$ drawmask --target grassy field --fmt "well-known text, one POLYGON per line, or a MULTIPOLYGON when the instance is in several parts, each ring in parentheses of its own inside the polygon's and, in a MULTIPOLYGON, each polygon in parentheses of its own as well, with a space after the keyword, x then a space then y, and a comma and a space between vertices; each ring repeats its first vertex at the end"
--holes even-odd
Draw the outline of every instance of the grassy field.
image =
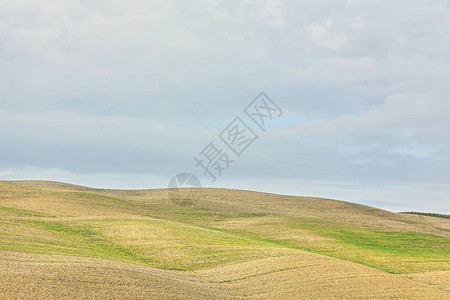
MULTIPOLYGON (((412 214, 399 214, 361 205, 328 199, 286 196, 245 191, 220 189, 203 189, 201 198, 195 206, 181 207, 173 205, 167 198, 167 190, 101 190, 60 183, 40 181, 0 182, 0 258, 2 265, 12 267, 2 269, 3 279, 0 297, 10 298, 21 293, 21 287, 13 285, 15 269, 31 270, 44 261, 56 259, 56 263, 44 264, 51 276, 50 286, 62 275, 55 266, 59 264, 82 276, 86 276, 84 269, 94 268, 93 273, 103 277, 109 267, 122 274, 116 278, 120 284, 139 273, 144 277, 129 284, 137 295, 142 292, 158 294, 158 288, 172 298, 182 297, 182 291, 188 295, 211 298, 261 297, 296 298, 301 289, 305 298, 375 297, 441 299, 450 297, 448 276, 450 269, 450 219, 412 214), (151 287, 151 291, 142 287, 147 282, 143 279, 162 283, 151 287), (312 279, 316 289, 307 288, 312 279), (172 289, 162 288, 173 285, 172 289)), ((35 273, 22 278, 31 289, 42 275, 35 273)), ((69 284, 64 293, 81 296, 69 284)), ((58 291, 45 287, 51 297, 57 298, 58 291)), ((94 295, 104 295, 97 283, 94 295)), ((119 289, 116 296, 121 299, 126 293, 119 289)), ((85 279, 86 287, 95 283, 85 279)))

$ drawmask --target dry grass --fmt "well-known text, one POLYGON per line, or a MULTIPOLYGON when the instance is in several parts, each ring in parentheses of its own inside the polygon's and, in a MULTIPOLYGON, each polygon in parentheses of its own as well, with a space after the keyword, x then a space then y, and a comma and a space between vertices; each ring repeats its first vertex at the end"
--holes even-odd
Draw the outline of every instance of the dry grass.
POLYGON ((3 297, 54 298, 88 298, 113 296, 117 298, 220 298, 350 298, 409 298, 440 299, 449 298, 448 289, 450 220, 436 217, 398 214, 361 205, 328 199, 286 196, 254 192, 219 189, 203 189, 203 195, 195 207, 176 207, 167 200, 167 190, 139 190, 133 191, 92 189, 68 184, 40 181, 0 182, 0 242, 1 278, 0 293, 3 297))
POLYGON ((212 289, 195 282, 186 279, 183 275, 137 265, 107 260, 55 255, 32 254, 8 252, 0 252, 0 295, 0 299, 169 299, 194 299, 225 298, 212 289))
POLYGON ((448 291, 450 292, 450 270, 448 271, 440 271, 421 273, 417 273, 405 275, 409 278, 415 279, 415 280, 429 284, 448 291))
POLYGON ((97 298, 134 299, 138 298, 153 299, 238 299, 246 298, 271 299, 377 299, 385 298, 396 299, 446 299, 450 294, 443 290, 396 275, 390 274, 353 263, 308 253, 298 253, 280 257, 262 259, 194 271, 178 271, 162 270, 144 266, 113 261, 65 256, 6 252, 0 252, 0 263, 3 267, 0 271, 0 297, 10 299, 46 299, 79 298, 92 299, 97 298))

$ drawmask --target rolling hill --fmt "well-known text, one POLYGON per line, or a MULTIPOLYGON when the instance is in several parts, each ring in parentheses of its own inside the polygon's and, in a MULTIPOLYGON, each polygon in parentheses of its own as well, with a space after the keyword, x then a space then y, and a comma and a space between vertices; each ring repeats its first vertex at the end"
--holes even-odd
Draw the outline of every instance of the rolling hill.
POLYGON ((202 189, 202 196, 195 206, 177 207, 168 200, 166 189, 142 190, 105 190, 47 181, 2 181, 0 187, 0 297, 5 298, 143 298, 233 298, 304 298, 308 299, 339 298, 393 298, 444 299, 450 297, 450 262, 448 257, 450 248, 450 219, 410 214, 400 214, 348 202, 318 198, 286 196, 248 191, 221 189, 202 189))

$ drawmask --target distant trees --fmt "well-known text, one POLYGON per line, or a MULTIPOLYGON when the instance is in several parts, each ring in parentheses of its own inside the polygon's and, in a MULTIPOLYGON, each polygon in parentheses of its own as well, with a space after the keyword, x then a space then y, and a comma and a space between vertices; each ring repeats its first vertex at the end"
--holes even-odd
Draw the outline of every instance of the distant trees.
POLYGON ((448 214, 429 213, 423 212, 417 212, 412 211, 408 212, 401 212, 399 213, 408 214, 414 214, 428 216, 438 217, 445 218, 450 218, 450 215, 448 214))

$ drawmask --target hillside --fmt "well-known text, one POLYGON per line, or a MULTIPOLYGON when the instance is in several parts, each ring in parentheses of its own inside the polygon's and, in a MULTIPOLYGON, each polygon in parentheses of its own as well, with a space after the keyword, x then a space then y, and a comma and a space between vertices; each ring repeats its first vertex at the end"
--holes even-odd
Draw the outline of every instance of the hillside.
POLYGON ((286 196, 246 191, 221 189, 203 189, 201 198, 194 207, 181 207, 173 205, 167 198, 167 190, 115 190, 95 189, 62 183, 42 181, 0 182, 0 263, 4 268, 0 269, 0 297, 37 297, 66 295, 76 297, 107 296, 110 292, 118 298, 155 297, 165 295, 174 298, 215 298, 258 297, 305 298, 374 297, 442 299, 450 296, 448 278, 450 267, 448 256, 450 248, 450 219, 436 217, 394 213, 362 205, 328 199, 286 196))

